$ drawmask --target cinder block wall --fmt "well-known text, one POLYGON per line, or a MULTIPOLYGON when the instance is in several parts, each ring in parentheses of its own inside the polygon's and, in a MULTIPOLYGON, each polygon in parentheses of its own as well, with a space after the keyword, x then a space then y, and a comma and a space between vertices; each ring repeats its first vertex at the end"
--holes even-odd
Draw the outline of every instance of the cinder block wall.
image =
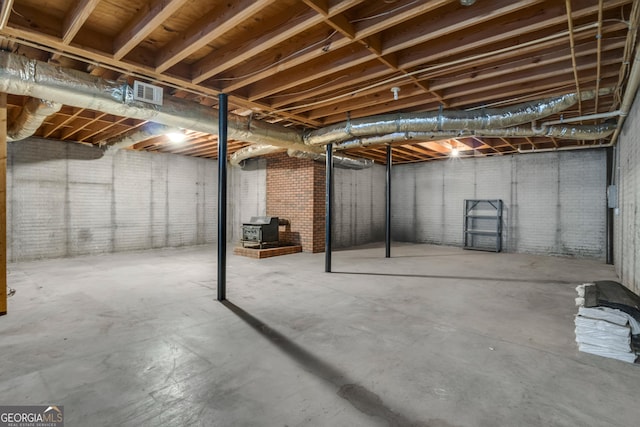
POLYGON ((451 245, 463 245, 463 199, 502 199, 504 203, 503 224, 503 250, 509 252, 575 256, 605 260, 606 159, 605 150, 580 150, 485 158, 458 159, 409 165, 399 165, 393 167, 392 220, 393 235, 394 240, 451 245))
MULTIPOLYGON (((210 243, 216 240, 217 208, 217 165, 215 161, 175 155, 122 150, 105 154, 99 149, 76 144, 34 138, 8 144, 7 217, 8 260, 13 261, 72 256, 100 253, 210 243)), ((240 237, 240 218, 245 215, 263 214, 265 207, 264 187, 265 161, 250 170, 229 169, 228 240, 238 241, 240 237)))
POLYGON ((640 215, 638 211, 640 207, 640 139, 640 106, 637 97, 626 120, 616 146, 616 183, 618 187, 618 209, 614 217, 614 262, 616 271, 622 283, 637 294, 640 294, 640 215))
MULTIPOLYGON (((267 161, 263 158, 256 158, 244 162, 246 167, 242 168, 228 166, 228 191, 227 195, 228 201, 227 213, 228 217, 228 236, 233 244, 239 244, 241 237, 241 224, 248 222, 254 216, 262 216, 266 215, 266 169, 267 161)), ((214 219, 217 225, 217 212, 214 219)), ((217 198, 217 186, 215 190, 217 198)))
POLYGON ((334 169, 334 202, 332 243, 335 248, 342 248, 384 240, 385 226, 385 166, 375 164, 372 168, 361 170, 334 169))

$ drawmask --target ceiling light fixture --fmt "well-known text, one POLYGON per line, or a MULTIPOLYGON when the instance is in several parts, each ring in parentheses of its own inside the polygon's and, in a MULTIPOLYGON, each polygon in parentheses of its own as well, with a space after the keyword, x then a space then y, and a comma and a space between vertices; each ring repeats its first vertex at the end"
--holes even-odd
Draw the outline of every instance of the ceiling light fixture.
POLYGON ((476 0, 460 0, 460 4, 464 6, 470 6, 474 4, 476 0))
POLYGON ((177 131, 173 132, 170 132, 166 134, 166 135, 171 142, 177 143, 182 142, 185 140, 186 136, 183 132, 177 131))
POLYGON ((394 100, 398 100, 399 99, 399 95, 400 88, 395 86, 390 89, 392 93, 393 91, 394 100))
POLYGON ((454 157, 458 157, 459 155, 459 150, 457 148, 453 148, 451 151, 451 156, 454 157))

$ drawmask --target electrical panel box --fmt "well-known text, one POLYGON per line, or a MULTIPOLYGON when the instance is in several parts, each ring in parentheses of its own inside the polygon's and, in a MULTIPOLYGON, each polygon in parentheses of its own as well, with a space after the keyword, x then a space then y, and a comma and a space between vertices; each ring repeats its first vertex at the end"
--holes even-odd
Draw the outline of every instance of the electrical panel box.
POLYGON ((617 186, 615 185, 609 185, 607 188, 607 203, 608 203, 607 207, 610 208, 617 208, 618 206, 618 195, 617 186))

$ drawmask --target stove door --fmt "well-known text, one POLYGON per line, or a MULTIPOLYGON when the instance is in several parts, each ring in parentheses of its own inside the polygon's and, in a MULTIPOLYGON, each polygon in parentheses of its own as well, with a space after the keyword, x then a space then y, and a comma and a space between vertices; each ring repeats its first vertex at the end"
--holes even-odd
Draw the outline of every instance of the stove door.
POLYGON ((261 242, 261 226, 254 226, 246 225, 242 227, 242 241, 253 241, 257 243, 261 242))

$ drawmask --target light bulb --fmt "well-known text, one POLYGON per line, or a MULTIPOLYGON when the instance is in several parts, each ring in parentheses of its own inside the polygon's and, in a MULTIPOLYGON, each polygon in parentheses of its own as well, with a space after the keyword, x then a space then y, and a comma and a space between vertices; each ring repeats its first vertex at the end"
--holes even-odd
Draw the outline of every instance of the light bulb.
POLYGON ((169 140, 172 142, 176 143, 181 142, 185 140, 185 134, 181 132, 170 132, 165 135, 169 138, 169 140))

